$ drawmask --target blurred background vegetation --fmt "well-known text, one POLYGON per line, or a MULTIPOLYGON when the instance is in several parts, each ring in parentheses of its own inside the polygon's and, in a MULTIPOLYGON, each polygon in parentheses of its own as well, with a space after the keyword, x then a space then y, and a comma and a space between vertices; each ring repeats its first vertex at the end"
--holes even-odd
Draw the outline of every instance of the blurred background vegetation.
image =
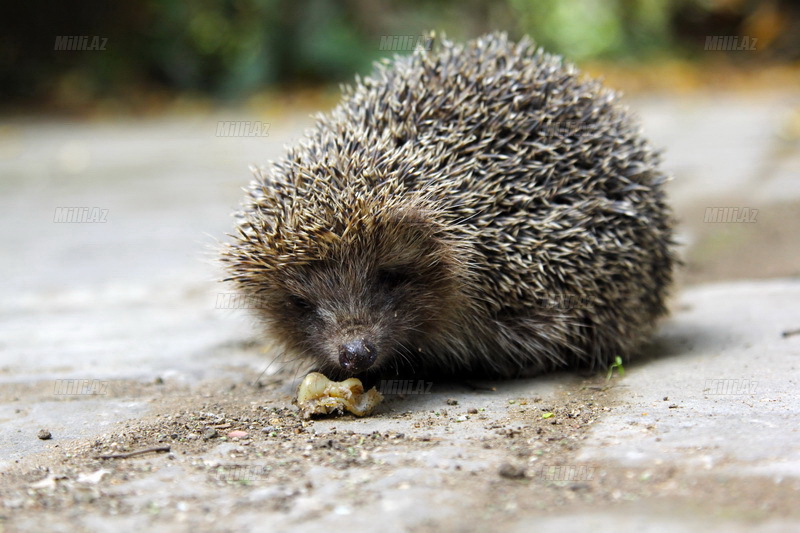
POLYGON ((0 24, 0 103, 6 109, 78 109, 104 100, 122 102, 134 107, 179 94, 206 98, 218 103, 232 102, 269 88, 323 87, 352 79, 355 73, 368 73, 374 60, 396 52, 380 50, 382 36, 419 36, 433 29, 459 41, 500 28, 515 38, 528 34, 548 49, 581 63, 601 62, 635 66, 673 61, 684 63, 723 62, 746 69, 763 62, 790 64, 800 60, 800 8, 794 0, 409 0, 200 0, 192 1, 166 0, 83 0, 79 2, 6 2, 0 24), (758 54, 703 50, 706 37, 715 35, 756 37, 758 54), (56 36, 92 35, 107 39, 105 51, 53 50, 56 36))

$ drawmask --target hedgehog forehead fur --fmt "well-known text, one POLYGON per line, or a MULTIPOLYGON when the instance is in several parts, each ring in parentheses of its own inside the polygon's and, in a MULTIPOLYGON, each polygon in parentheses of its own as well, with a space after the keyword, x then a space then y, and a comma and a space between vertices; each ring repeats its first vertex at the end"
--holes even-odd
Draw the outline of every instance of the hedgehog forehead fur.
MULTIPOLYGON (((308 322, 308 328, 293 328, 279 301, 295 293, 326 294, 329 300, 353 301, 352 290, 371 302, 358 346, 397 344, 392 350, 416 369, 508 375, 576 364, 602 365, 617 355, 629 355, 646 337, 662 314, 674 263, 671 214, 664 197, 659 160, 613 92, 581 76, 573 66, 534 47, 527 38, 514 44, 503 34, 492 34, 461 45, 442 40, 434 51, 421 51, 378 64, 374 73, 345 89, 342 103, 317 119, 315 127, 279 161, 257 171, 237 222, 237 233, 221 254, 232 281, 245 293, 269 294, 277 301, 260 312, 274 335, 291 349, 308 351, 324 367, 335 368, 336 350, 349 362, 353 343, 341 340, 338 329, 355 306, 343 307, 325 324, 308 322), (389 291, 374 281, 377 272, 398 270, 415 275, 389 291), (568 296, 577 306, 542 305, 568 296), (394 321, 378 316, 389 311, 399 315, 394 321)), ((388 368, 390 355, 381 354, 373 369, 388 368)))

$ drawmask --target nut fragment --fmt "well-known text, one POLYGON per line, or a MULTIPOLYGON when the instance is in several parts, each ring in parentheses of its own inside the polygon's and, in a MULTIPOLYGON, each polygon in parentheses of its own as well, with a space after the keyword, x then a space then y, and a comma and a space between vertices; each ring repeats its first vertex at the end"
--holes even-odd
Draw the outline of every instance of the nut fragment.
POLYGON ((356 378, 350 378, 340 382, 333 382, 320 373, 313 372, 307 375, 299 386, 295 402, 298 406, 303 417, 310 418, 316 414, 328 415, 335 412, 341 414, 346 410, 357 416, 366 416, 383 400, 382 396, 374 387, 365 393, 362 382, 356 378))

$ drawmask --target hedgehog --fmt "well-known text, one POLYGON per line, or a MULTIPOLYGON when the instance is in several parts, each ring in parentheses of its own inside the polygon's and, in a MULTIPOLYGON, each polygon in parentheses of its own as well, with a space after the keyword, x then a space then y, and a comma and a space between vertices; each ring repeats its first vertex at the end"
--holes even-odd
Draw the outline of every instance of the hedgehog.
POLYGON ((668 177, 659 169, 660 156, 641 135, 641 128, 613 91, 582 75, 572 64, 535 46, 528 37, 516 42, 503 33, 493 33, 459 45, 442 38, 434 47, 377 63, 373 73, 344 88, 342 100, 330 113, 317 115, 314 127, 278 161, 253 170, 255 175, 221 256, 228 280, 253 301, 264 328, 286 353, 331 377, 424 375, 505 378, 533 375, 562 368, 605 368, 619 356, 627 361, 647 340, 665 311, 674 265, 673 218, 663 190, 668 177))

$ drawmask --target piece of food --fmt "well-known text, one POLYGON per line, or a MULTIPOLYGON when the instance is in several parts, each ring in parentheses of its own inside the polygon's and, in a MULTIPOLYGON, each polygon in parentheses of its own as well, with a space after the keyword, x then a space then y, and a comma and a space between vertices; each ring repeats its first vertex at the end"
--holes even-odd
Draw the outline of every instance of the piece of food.
POLYGON ((299 386, 295 402, 304 418, 310 418, 314 415, 342 414, 345 410, 357 416, 367 416, 384 398, 374 387, 365 393, 362 382, 356 378, 350 378, 340 382, 335 382, 330 380, 322 374, 314 372, 307 375, 299 386))

